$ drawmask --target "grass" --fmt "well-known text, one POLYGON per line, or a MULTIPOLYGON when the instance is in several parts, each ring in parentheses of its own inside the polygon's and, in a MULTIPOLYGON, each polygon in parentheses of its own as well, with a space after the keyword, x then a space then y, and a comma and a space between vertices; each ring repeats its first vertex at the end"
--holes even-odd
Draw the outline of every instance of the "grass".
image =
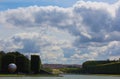
POLYGON ((83 74, 81 75, 85 75, 98 76, 109 76, 120 77, 120 74, 83 74))
POLYGON ((43 74, 0 74, 0 77, 58 77, 60 75, 55 75, 43 74))
POLYGON ((26 75, 16 74, 0 74, 0 77, 21 77, 26 75))
POLYGON ((58 69, 52 69, 52 73, 55 74, 59 74, 64 73, 58 69))

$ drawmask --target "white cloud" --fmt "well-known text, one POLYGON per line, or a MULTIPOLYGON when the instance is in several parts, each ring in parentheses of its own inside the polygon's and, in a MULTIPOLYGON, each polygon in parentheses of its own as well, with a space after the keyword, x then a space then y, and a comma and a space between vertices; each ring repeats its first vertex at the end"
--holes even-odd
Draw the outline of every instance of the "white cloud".
POLYGON ((69 8, 65 8, 54 6, 41 7, 37 6, 30 6, 30 7, 14 9, 0 12, 0 25, 4 26, 5 27, 10 27, 19 28, 20 30, 24 29, 24 33, 15 34, 12 38, 8 38, 8 40, 4 40, 4 39, 0 42, 1 46, 0 49, 3 49, 8 51, 17 50, 24 52, 29 52, 34 53, 34 52, 43 54, 42 55, 44 60, 45 61, 47 57, 49 61, 50 59, 50 62, 54 62, 54 63, 58 61, 62 62, 66 62, 71 60, 70 58, 73 58, 73 62, 72 60, 72 64, 75 59, 77 64, 78 63, 78 59, 82 60, 95 59, 104 57, 104 59, 107 59, 107 57, 115 56, 116 55, 120 55, 119 50, 120 44, 120 34, 119 36, 120 30, 120 3, 119 1, 113 4, 111 4, 100 2, 89 2, 91 1, 86 2, 82 1, 78 1, 74 6, 69 8), (65 51, 65 49, 74 51, 72 55, 67 58, 65 58, 65 53, 71 51, 65 51), (29 33, 25 32, 29 30, 31 30, 29 33), (57 58, 61 57, 61 59, 57 58))
POLYGON ((5 40, 0 40, 0 46, 1 50, 3 50, 7 52, 10 51, 18 51, 25 54, 25 55, 29 53, 34 54, 32 53, 36 54, 40 54, 41 56, 41 60, 42 58, 43 63, 61 63, 66 61, 66 57, 65 59, 64 56, 63 48, 67 48, 71 47, 73 38, 69 37, 72 36, 68 34, 63 31, 58 30, 54 28, 49 28, 51 29, 47 29, 48 33, 45 33, 41 34, 41 32, 31 32, 25 33, 27 32, 21 33, 19 33, 14 35, 9 38, 8 38, 5 40), (62 36, 63 34, 69 38, 62 38, 58 36, 62 36), (68 39, 70 38, 71 40, 68 39), (54 33, 56 34, 53 34, 54 33), (61 59, 58 59, 59 58, 61 59))
POLYGON ((119 60, 120 58, 120 56, 112 56, 111 55, 110 60, 119 60))

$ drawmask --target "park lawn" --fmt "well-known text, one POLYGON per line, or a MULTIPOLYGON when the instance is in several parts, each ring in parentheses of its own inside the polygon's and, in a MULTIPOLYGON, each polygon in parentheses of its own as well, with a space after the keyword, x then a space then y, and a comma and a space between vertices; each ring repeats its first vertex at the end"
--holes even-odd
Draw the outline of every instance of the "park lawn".
POLYGON ((26 75, 20 74, 0 74, 0 77, 19 77, 24 76, 26 75))
POLYGON ((58 77, 60 75, 54 74, 50 75, 52 74, 0 74, 0 77, 58 77))

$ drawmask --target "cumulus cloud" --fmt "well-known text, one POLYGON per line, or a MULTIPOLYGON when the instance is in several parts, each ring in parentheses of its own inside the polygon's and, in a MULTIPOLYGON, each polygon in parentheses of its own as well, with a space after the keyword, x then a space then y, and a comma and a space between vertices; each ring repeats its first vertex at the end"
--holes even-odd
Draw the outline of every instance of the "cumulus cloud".
POLYGON ((70 48, 72 44, 71 41, 72 43, 72 38, 69 36, 72 36, 62 31, 58 30, 54 28, 50 28, 49 33, 45 33, 41 34, 41 32, 29 32, 19 33, 12 36, 6 39, 2 40, 0 40, 0 50, 3 50, 7 52, 12 51, 18 51, 26 55, 32 54, 36 54, 40 55, 43 62, 44 63, 57 63, 59 60, 59 63, 65 62, 66 60, 65 56, 64 58, 64 53, 63 48, 70 48), (64 33, 64 36, 70 37, 68 38, 61 38, 61 37, 64 33), (53 35, 51 34, 55 33, 55 35, 53 35), (71 38, 71 40, 69 40, 67 39, 71 38), (62 58, 60 59, 57 58, 62 58))
POLYGON ((25 30, 32 29, 39 30, 43 28, 48 29, 47 32, 45 31, 47 34, 41 36, 40 32, 32 33, 33 34, 29 33, 18 34, 14 36, 8 40, 3 42, 0 42, 1 46, 0 49, 1 49, 6 46, 6 43, 9 47, 5 49, 8 50, 16 49, 23 52, 39 52, 43 55, 44 59, 48 58, 48 61, 50 57, 51 59, 56 61, 53 62, 62 61, 66 62, 71 60, 71 62, 75 60, 77 64, 79 60, 84 61, 90 59, 98 59, 104 57, 104 59, 106 59, 112 56, 120 55, 119 50, 120 44, 120 34, 119 36, 120 30, 120 1, 117 2, 113 4, 110 4, 102 2, 89 2, 91 1, 86 2, 82 1, 78 1, 76 4, 71 7, 67 8, 65 8, 54 6, 48 6, 44 7, 38 6, 30 6, 30 7, 14 9, 0 12, 0 23, 2 26, 9 27, 13 27, 21 29, 25 28, 25 30), (56 59, 60 57, 63 59, 59 60, 56 59), (52 37, 49 33, 51 33, 52 37))

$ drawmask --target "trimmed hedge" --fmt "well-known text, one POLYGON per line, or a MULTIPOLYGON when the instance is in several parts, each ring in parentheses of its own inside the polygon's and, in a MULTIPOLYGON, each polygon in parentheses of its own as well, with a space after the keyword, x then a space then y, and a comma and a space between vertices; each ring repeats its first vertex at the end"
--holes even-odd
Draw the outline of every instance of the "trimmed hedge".
POLYGON ((17 56, 16 59, 17 71, 18 72, 22 72, 26 73, 30 72, 30 61, 24 56, 17 56))
MULTIPOLYGON (((100 64, 99 63, 95 65, 88 65, 88 63, 87 64, 84 64, 83 68, 85 70, 85 73, 92 73, 92 74, 120 74, 120 62, 113 62, 112 60, 111 63, 102 64, 100 63, 100 64), (88 66, 87 65, 88 65, 88 66)), ((92 62, 91 63, 92 63, 92 62)))
POLYGON ((5 73, 9 73, 8 69, 8 65, 11 63, 15 63, 15 56, 14 55, 6 54, 6 55, 2 57, 2 72, 5 73))
POLYGON ((4 51, 0 51, 0 74, 2 71, 2 58, 5 54, 5 52, 4 51))
POLYGON ((40 55, 31 55, 31 71, 34 73, 39 73, 41 68, 41 60, 39 56, 40 55))
POLYGON ((1 66, 2 68, 2 59, 1 61, 2 57, 0 54, 0 73, 2 70, 1 66))

